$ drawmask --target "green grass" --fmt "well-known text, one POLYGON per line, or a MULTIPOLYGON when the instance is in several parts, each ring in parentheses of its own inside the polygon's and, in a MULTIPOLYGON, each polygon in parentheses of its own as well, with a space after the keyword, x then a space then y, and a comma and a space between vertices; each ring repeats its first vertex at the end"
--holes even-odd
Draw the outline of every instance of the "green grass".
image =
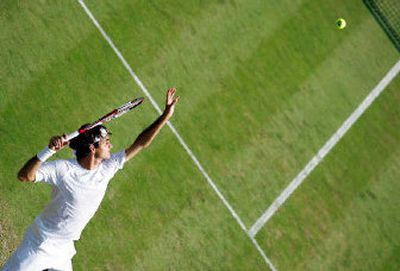
POLYGON ((400 266, 399 258, 400 240, 398 232, 400 224, 397 207, 400 202, 399 183, 400 171, 398 167, 399 161, 399 121, 400 111, 398 105, 400 96, 397 90, 400 85, 400 81, 398 77, 362 117, 315 171, 311 175, 288 202, 262 230, 257 237, 265 246, 281 270, 398 270, 400 266))
MULTIPOLYGON (((253 223, 356 107, 396 61, 398 54, 360 0, 331 2, 305 0, 263 1, 255 0, 187 1, 87 1, 89 7, 158 103, 162 106, 166 87, 176 86, 182 98, 172 121, 187 143, 248 227, 253 223), (349 27, 340 32, 334 27, 337 16, 346 18, 349 27)), ((29 185, 16 182, 15 174, 23 163, 45 145, 51 135, 70 131, 129 99, 143 94, 77 2, 57 3, 50 1, 1 1, 0 6, 1 37, 0 135, 0 182, 0 266, 19 243, 25 229, 48 201, 50 189, 43 185, 29 185)), ((74 258, 74 268, 80 270, 262 270, 267 268, 260 255, 201 175, 167 127, 149 148, 128 164, 113 180, 99 211, 86 228, 77 246, 78 253, 74 258)), ((350 141, 348 149, 341 142, 273 220, 256 236, 269 257, 281 270, 300 269, 321 269, 325 265, 333 269, 338 261, 347 261, 340 266, 351 269, 387 269, 396 267, 397 242, 380 242, 383 234, 398 234, 399 227, 392 223, 385 228, 372 223, 370 241, 363 243, 363 218, 379 213, 381 221, 393 218, 393 210, 379 212, 395 202, 396 190, 389 188, 395 185, 398 137, 396 133, 398 110, 395 105, 398 100, 393 88, 372 106, 385 105, 382 110, 375 109, 373 118, 366 115, 344 140, 350 141), (316 205, 324 210, 325 231, 317 232, 311 244, 303 238, 310 221, 321 222, 316 205), (376 136, 372 141, 358 142, 359 138, 378 129, 383 137, 389 126, 392 132, 381 143, 376 136), (322 199, 309 187, 315 178, 325 178, 328 186, 322 189, 322 199), (347 210, 365 215, 357 219, 360 229, 347 227, 354 221, 343 213, 347 210), (377 195, 384 195, 386 200, 373 202, 367 192, 361 197, 368 186, 377 195), (359 181, 349 188, 343 176, 350 174, 359 181), (383 260, 367 266, 361 259, 381 257, 383 260), (269 235, 283 232, 291 237, 282 241, 269 235), (372 167, 368 170, 360 170, 360 158, 372 167), (337 193, 345 193, 342 206, 336 201, 337 193), (297 224, 293 224, 293 212, 300 212, 297 224), (341 179, 332 194, 332 182, 341 179), (315 257, 317 248, 327 253, 315 257), (305 200, 316 196, 312 206, 305 200), (357 237, 346 242, 348 234, 357 237), (380 161, 367 159, 380 156, 380 161), (367 243, 371 249, 361 250, 367 243)), ((128 146, 140 131, 157 117, 149 102, 110 125, 115 151, 128 146)), ((67 149, 55 157, 73 157, 67 149)))
MULTIPOLYGON (((141 63, 137 55, 143 50, 141 46, 128 46, 137 42, 131 37, 129 25, 122 23, 120 19, 96 10, 102 7, 92 5, 94 12, 101 18, 107 18, 102 26, 111 33, 116 44, 133 66, 139 65, 138 74, 160 102, 160 90, 171 84, 181 87, 183 98, 180 106, 185 115, 182 125, 178 115, 177 127, 201 161, 209 171, 247 225, 251 225, 255 220, 349 115, 393 64, 396 54, 390 43, 384 43, 385 48, 371 56, 367 54, 382 43, 386 38, 361 2, 321 4, 314 1, 281 1, 275 5, 262 1, 228 2, 208 6, 205 14, 201 13, 190 23, 183 24, 182 13, 187 11, 182 7, 168 6, 160 16, 166 22, 163 28, 180 34, 168 39, 161 35, 162 44, 147 63, 141 63), (349 28, 342 32, 331 25, 339 13, 349 18, 349 28), (164 13, 169 13, 174 20, 166 20, 164 13), (374 39, 378 32, 380 39, 374 39)), ((129 8, 117 1, 111 14, 119 13, 118 9, 129 18, 137 16, 136 12, 145 12, 138 8, 129 8)), ((153 39, 140 31, 138 35, 143 43, 152 48, 153 39)), ((161 24, 156 19, 150 23, 156 28, 161 24)))

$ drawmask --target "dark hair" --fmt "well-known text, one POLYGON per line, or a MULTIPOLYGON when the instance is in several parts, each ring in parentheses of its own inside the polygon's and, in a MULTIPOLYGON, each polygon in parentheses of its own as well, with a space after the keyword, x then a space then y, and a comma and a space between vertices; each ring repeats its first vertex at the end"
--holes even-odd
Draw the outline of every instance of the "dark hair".
MULTIPOLYGON (((75 151, 75 154, 77 158, 77 160, 79 160, 87 156, 91 153, 90 149, 90 145, 92 145, 96 148, 98 148, 100 139, 104 137, 108 134, 111 134, 105 126, 101 125, 99 125, 83 133, 82 133, 77 137, 71 140, 69 144, 69 147, 75 151)), ((85 128, 90 124, 85 124, 80 127, 80 130, 85 128)))

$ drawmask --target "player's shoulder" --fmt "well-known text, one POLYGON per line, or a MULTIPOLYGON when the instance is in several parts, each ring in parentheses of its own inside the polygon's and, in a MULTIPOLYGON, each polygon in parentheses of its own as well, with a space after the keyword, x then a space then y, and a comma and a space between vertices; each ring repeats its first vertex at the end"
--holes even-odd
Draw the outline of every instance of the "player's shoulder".
POLYGON ((118 161, 124 158, 125 156, 125 152, 124 150, 120 150, 122 151, 115 152, 111 154, 110 159, 106 160, 109 161, 118 161))
POLYGON ((115 166, 119 167, 124 163, 125 159, 125 152, 126 151, 122 150, 121 151, 113 153, 111 155, 109 159, 103 161, 103 164, 106 166, 115 166))
POLYGON ((58 160, 54 160, 46 162, 46 165, 49 166, 55 167, 58 170, 62 170, 67 169, 71 167, 73 163, 73 159, 56 159, 58 160))
MULTIPOLYGON (((52 160, 44 162, 39 168, 37 173, 42 176, 59 176, 63 175, 63 172, 68 172, 68 169, 67 160, 62 160, 56 159, 58 160, 52 160)), ((38 179, 43 179, 39 177, 38 179)))

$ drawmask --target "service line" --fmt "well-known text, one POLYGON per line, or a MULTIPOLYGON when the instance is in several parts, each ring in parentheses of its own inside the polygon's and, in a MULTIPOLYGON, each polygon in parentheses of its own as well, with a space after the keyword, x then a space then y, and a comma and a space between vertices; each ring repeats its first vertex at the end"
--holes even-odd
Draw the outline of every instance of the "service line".
POLYGON ((400 59, 389 71, 373 90, 369 94, 357 108, 335 133, 331 137, 312 159, 309 162, 304 168, 291 182, 286 188, 275 200, 265 212, 258 219, 249 230, 249 235, 253 238, 275 213, 281 206, 300 185, 313 170, 329 152, 345 134, 358 119, 383 91, 387 86, 396 76, 400 70, 400 59))

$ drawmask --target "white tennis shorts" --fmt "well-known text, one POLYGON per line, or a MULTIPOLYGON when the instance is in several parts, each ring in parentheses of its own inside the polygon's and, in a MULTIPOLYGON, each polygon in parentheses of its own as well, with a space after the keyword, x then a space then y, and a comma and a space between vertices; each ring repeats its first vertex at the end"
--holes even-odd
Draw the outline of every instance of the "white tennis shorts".
POLYGON ((42 271, 48 269, 48 270, 67 271, 72 271, 72 258, 76 253, 73 241, 71 240, 55 240, 49 239, 42 241, 34 234, 30 227, 25 234, 24 239, 18 248, 5 264, 3 267, 2 271, 42 271))

